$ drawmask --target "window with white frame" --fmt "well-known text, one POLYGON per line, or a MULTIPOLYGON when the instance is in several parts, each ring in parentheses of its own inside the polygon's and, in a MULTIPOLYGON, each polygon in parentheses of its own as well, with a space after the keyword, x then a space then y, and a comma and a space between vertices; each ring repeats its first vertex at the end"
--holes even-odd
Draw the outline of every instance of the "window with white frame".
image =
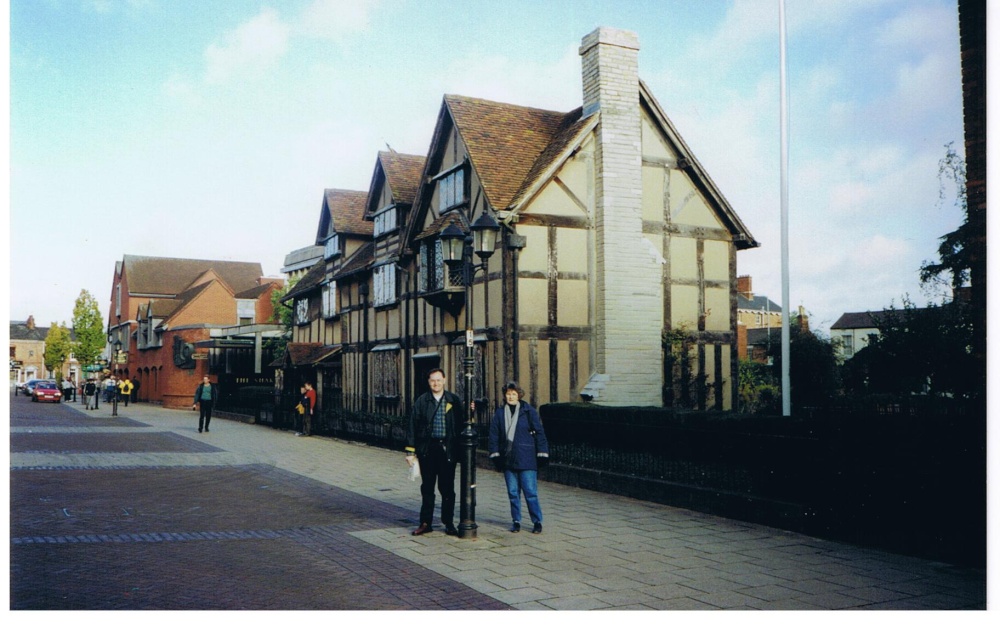
POLYGON ((393 205, 376 213, 374 217, 374 236, 377 237, 395 231, 398 227, 398 215, 397 208, 393 205))
POLYGON ((844 357, 851 358, 854 354, 854 339, 853 334, 848 334, 846 333, 841 335, 841 341, 844 357))
POLYGON ((295 305, 295 320, 296 324, 303 325, 309 323, 309 300, 307 296, 296 300, 295 305))
POLYGON ((397 300, 396 291, 396 271, 395 264, 391 263, 376 267, 373 274, 374 294, 373 303, 376 307, 393 303, 397 300))
POLYGON ((328 284, 323 286, 322 291, 322 310, 323 318, 331 318, 337 315, 337 286, 336 281, 332 281, 328 284))
POLYGON ((464 167, 455 170, 440 179, 438 183, 439 205, 439 211, 445 211, 453 207, 460 205, 466 201, 465 192, 464 171, 464 167))
POLYGON ((324 258, 328 260, 338 256, 341 254, 341 237, 335 233, 327 239, 324 245, 324 258))
POLYGON ((116 285, 115 311, 117 317, 121 317, 122 298, 121 285, 120 283, 116 285))

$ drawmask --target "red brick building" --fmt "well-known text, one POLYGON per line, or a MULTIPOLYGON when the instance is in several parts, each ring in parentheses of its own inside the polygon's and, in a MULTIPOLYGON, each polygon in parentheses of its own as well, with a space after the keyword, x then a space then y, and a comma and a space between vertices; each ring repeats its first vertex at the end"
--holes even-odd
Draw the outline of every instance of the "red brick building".
POLYGON ((264 277, 260 263, 183 259, 125 255, 116 265, 108 313, 109 353, 111 368, 116 374, 137 383, 136 398, 141 401, 160 402, 167 408, 189 406, 195 390, 203 375, 213 376, 213 381, 241 376, 248 379, 261 371, 261 337, 278 332, 272 321, 271 294, 284 285, 282 279, 264 277), (118 341, 124 353, 116 359, 112 351, 118 341), (239 358, 229 350, 242 352, 239 358), (256 356, 256 363, 246 359, 256 356))

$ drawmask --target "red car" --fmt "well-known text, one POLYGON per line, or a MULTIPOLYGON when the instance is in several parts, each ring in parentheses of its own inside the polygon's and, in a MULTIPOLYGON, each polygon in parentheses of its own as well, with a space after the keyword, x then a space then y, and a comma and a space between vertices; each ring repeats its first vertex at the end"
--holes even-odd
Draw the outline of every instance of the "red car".
POLYGON ((62 398, 62 393, 55 382, 38 382, 33 389, 32 398, 33 402, 45 401, 60 402, 62 398))

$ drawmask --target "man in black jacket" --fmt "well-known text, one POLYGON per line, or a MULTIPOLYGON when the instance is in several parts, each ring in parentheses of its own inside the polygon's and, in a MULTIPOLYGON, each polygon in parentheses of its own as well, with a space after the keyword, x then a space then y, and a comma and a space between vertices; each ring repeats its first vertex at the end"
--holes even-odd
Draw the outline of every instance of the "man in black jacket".
POLYGON ((412 409, 407 437, 406 460, 411 466, 414 458, 418 460, 420 469, 422 502, 420 512, 420 526, 412 532, 415 537, 432 531, 432 521, 435 502, 435 483, 441 496, 441 518, 446 534, 458 536, 458 532, 454 525, 456 448, 455 441, 460 424, 465 423, 465 409, 463 401, 455 394, 445 389, 446 376, 443 369, 436 368, 427 373, 430 391, 419 396, 415 401, 412 409))

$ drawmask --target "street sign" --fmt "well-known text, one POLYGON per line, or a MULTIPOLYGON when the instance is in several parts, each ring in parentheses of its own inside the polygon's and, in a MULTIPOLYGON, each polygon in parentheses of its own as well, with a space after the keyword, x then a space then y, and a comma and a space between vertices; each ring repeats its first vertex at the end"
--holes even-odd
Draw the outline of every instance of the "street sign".
POLYGON ((466 331, 466 347, 474 347, 474 333, 471 329, 466 331))
POLYGON ((208 354, 206 353, 195 353, 190 356, 194 360, 204 360, 208 359, 208 354))

